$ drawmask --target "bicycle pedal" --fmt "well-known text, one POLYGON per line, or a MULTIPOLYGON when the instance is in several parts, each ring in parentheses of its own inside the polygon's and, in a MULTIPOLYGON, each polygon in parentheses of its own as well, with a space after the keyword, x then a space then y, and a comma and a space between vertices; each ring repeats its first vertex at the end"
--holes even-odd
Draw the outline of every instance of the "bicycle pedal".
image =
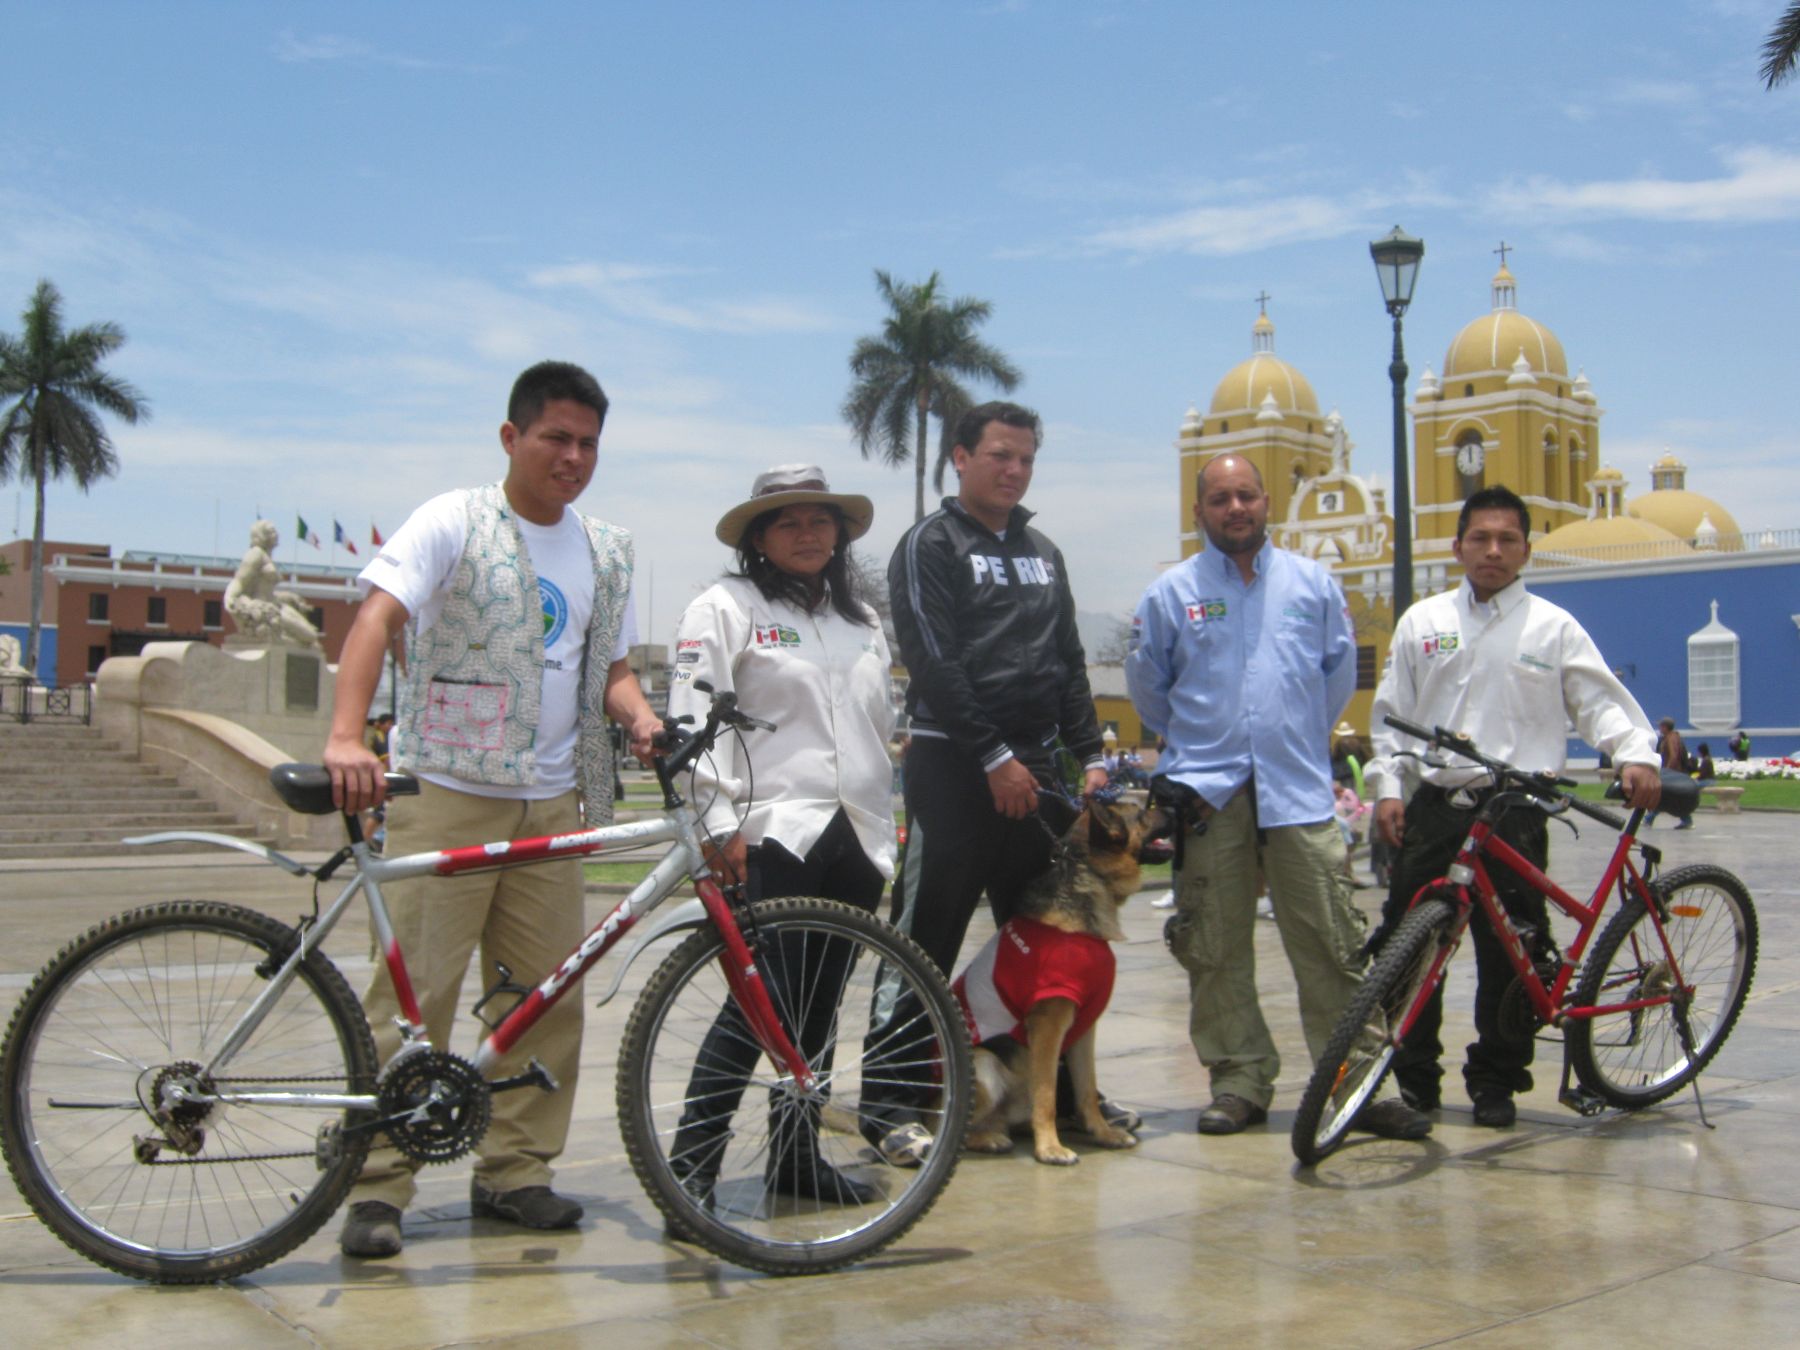
POLYGON ((489 1090, 493 1093, 534 1086, 547 1093, 560 1091, 560 1083, 535 1056, 524 1071, 509 1078, 494 1080, 489 1083, 489 1090))
POLYGON ((1596 1094, 1580 1088, 1566 1088, 1559 1093, 1559 1103, 1585 1117, 1593 1117, 1603 1113, 1608 1108, 1605 1100, 1596 1094))

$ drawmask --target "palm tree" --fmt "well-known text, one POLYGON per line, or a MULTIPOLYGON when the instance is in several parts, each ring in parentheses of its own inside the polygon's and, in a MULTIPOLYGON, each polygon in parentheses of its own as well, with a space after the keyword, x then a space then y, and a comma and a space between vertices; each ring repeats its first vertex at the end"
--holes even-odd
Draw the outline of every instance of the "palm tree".
POLYGON ((109 413, 131 424, 149 415, 146 400, 128 383, 101 370, 101 361, 125 343, 125 333, 114 323, 93 324, 71 331, 63 330, 60 294, 48 280, 40 280, 22 316, 23 330, 19 336, 0 335, 0 482, 16 474, 35 482, 35 518, 31 556, 30 627, 24 663, 27 671, 37 672, 42 618, 46 482, 67 475, 85 492, 95 480, 117 473, 118 459, 97 412, 109 413))
POLYGON ((1763 63, 1760 72, 1766 87, 1771 89, 1791 77, 1800 58, 1800 3, 1791 3, 1787 7, 1765 41, 1762 51, 1763 63))
POLYGON ((940 299, 940 277, 935 271, 922 286, 894 281, 886 272, 876 270, 877 289, 890 309, 880 336, 859 338, 848 361, 854 379, 841 413, 855 433, 864 458, 878 455, 891 466, 913 460, 916 478, 915 519, 923 518, 928 417, 938 416, 945 430, 938 458, 938 484, 949 455, 948 438, 961 411, 975 402, 961 381, 982 379, 1010 392, 1023 377, 1001 352, 976 338, 973 331, 991 315, 990 303, 972 298, 940 299))

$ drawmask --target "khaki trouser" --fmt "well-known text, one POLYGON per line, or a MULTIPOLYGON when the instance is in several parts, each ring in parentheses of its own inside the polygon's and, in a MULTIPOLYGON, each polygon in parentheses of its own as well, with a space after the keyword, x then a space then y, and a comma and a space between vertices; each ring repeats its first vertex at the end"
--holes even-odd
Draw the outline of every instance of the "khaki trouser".
POLYGON ((1351 884, 1342 871, 1345 848, 1335 820, 1267 829, 1259 849, 1252 793, 1242 792, 1208 818, 1205 834, 1186 838, 1171 937, 1174 953, 1190 976, 1190 1037, 1200 1061, 1208 1068, 1214 1097, 1230 1093, 1267 1108, 1280 1070, 1280 1057, 1258 1005, 1254 963, 1254 933, 1259 865, 1267 880, 1280 935, 1297 983, 1304 1031, 1310 1055, 1316 1060, 1344 1006, 1360 983, 1365 921, 1351 900, 1351 884))
MULTIPOLYGON (((479 1022, 459 1046, 449 1040, 458 998, 474 947, 481 945, 480 987, 483 992, 497 980, 496 962, 508 966, 515 982, 530 989, 577 945, 586 927, 579 857, 519 868, 393 883, 382 891, 432 1045, 469 1057, 485 1031, 479 1022)), ((563 1150, 571 1119, 584 1014, 582 987, 577 982, 490 1072, 489 1077, 509 1077, 537 1057, 562 1086, 554 1094, 527 1087, 493 1096, 492 1122, 478 1150, 474 1171, 486 1189, 499 1192, 551 1182, 551 1162, 563 1150)), ((425 783, 419 796, 389 802, 387 856, 571 832, 581 828, 576 792, 544 801, 486 798, 425 783)), ((351 1200, 379 1200, 403 1209, 413 1197, 419 1165, 385 1144, 370 1153, 351 1200)), ((377 972, 363 1001, 383 1066, 401 1044, 394 1020, 399 1010, 389 974, 378 953, 377 972)), ((505 1013, 511 1005, 501 998, 486 1014, 505 1013)))

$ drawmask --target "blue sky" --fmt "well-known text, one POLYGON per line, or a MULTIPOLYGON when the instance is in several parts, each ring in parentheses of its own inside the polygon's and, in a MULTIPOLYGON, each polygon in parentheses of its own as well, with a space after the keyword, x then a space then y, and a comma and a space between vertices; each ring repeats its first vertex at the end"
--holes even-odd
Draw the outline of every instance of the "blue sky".
MULTIPOLYGON (((657 637, 725 560, 711 526, 766 464, 811 459, 879 507, 868 552, 882 562, 911 516, 911 475, 861 461, 838 417, 850 345, 880 325, 873 269, 992 301, 986 336, 1020 364, 1048 430, 1029 504, 1065 550, 1083 610, 1124 611, 1177 548, 1173 441, 1185 410, 1248 352, 1258 292, 1271 292, 1278 349, 1344 417, 1363 473, 1390 465, 1388 330, 1366 244, 1398 222, 1428 245, 1406 341, 1415 381, 1467 320, 1487 311, 1497 244, 1509 243, 1521 310, 1555 330, 1603 405, 1602 456, 1646 491, 1649 462, 1672 447, 1748 530, 1796 524, 1794 306, 1800 256, 1800 87, 1764 92, 1755 71, 1775 0, 1557 4, 834 3, 141 5, 62 2, 0 5, 13 74, 0 120, 0 327, 10 331, 37 277, 56 281, 72 322, 115 319, 131 337, 111 367, 149 394, 154 420, 115 431, 124 472, 89 493, 52 489, 49 534, 142 549, 237 552, 259 504, 290 537, 294 522, 389 532, 426 496, 499 474, 505 392, 518 369, 547 355, 583 362, 615 400, 586 507, 639 535, 640 609, 657 637)), ((31 532, 29 495, 0 487, 0 533, 31 532)))

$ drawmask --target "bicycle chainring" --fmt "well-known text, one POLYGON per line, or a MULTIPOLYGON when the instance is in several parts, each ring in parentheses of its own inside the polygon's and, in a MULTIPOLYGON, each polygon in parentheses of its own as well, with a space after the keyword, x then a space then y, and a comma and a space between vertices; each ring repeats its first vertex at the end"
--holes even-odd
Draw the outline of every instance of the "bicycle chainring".
POLYGON ((471 1063, 449 1052, 434 1049, 417 1051, 387 1066, 377 1087, 378 1109, 388 1135, 395 1147, 410 1159, 428 1164, 452 1161, 471 1151, 483 1136, 491 1120, 491 1092, 487 1083, 471 1063))
MULTIPOLYGON (((1509 983, 1502 997, 1497 1016, 1497 1030, 1501 1038, 1515 1048, 1529 1047, 1545 1023, 1538 1015, 1525 985, 1515 976, 1509 983)), ((1547 988, 1552 985, 1559 971, 1558 963, 1552 961, 1538 961, 1535 972, 1547 988)))

